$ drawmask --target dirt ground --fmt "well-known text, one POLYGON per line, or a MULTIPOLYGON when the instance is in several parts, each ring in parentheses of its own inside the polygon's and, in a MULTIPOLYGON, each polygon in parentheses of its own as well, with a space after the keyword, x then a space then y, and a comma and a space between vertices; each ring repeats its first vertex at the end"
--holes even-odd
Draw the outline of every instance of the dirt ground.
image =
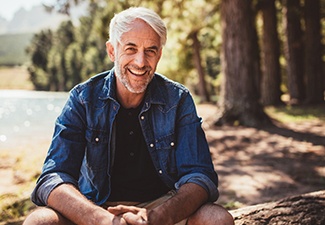
MULTIPOLYGON (((198 113, 203 119, 203 125, 209 144, 215 168, 218 173, 220 183, 219 187, 220 195, 218 203, 225 205, 231 209, 278 200, 285 197, 325 189, 325 123, 319 120, 291 123, 263 130, 238 126, 234 127, 229 126, 221 127, 213 126, 214 118, 217 108, 213 105, 207 104, 198 106, 198 113)), ((25 142, 17 141, 18 147, 11 152, 3 153, 0 158, 0 201, 11 195, 17 196, 17 192, 28 198, 35 181, 30 181, 31 177, 37 176, 41 167, 50 139, 45 139, 36 146, 31 145, 26 139, 25 142)))
POLYGON ((197 110, 204 120, 203 124, 209 144, 215 168, 219 175, 220 184, 219 185, 220 197, 218 202, 226 205, 231 208, 235 208, 278 200, 290 196, 325 189, 325 123, 320 120, 316 120, 286 124, 277 124, 277 127, 261 130, 239 126, 235 127, 226 126, 218 127, 213 126, 214 116, 217 111, 217 107, 210 105, 200 105, 197 110))

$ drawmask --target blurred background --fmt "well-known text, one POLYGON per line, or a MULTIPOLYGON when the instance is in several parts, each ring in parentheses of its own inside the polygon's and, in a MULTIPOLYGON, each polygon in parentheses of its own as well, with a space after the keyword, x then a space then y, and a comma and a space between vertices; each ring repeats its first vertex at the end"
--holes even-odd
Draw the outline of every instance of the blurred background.
MULTIPOLYGON (((12 0, 8 1, 0 0, 0 189, 0 206, 4 210, 0 216, 0 224, 21 224, 21 219, 33 207, 28 197, 38 175, 52 135, 54 123, 66 100, 70 89, 75 85, 98 73, 112 68, 112 64, 106 55, 105 44, 108 38, 108 24, 115 13, 132 6, 143 6, 151 8, 162 17, 168 27, 168 39, 157 71, 185 85, 191 90, 198 105, 211 105, 209 117, 213 125, 257 127, 273 124, 272 120, 277 119, 283 124, 314 119, 319 126, 324 127, 325 115, 324 105, 325 69, 325 0, 12 0)), ((231 207, 237 208, 232 201, 231 207)), ((316 144, 323 146, 322 142, 316 144)))

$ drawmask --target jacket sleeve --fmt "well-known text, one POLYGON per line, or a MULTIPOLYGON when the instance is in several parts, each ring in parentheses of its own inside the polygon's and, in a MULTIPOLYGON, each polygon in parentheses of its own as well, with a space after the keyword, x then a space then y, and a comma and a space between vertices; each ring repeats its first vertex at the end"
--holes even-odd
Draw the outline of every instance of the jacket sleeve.
POLYGON ((178 173, 180 178, 175 185, 176 189, 186 183, 196 183, 205 189, 209 195, 209 201, 216 201, 219 195, 218 188, 218 177, 213 165, 208 144, 202 126, 202 119, 197 114, 195 105, 191 95, 188 91, 178 107, 177 124, 177 145, 176 154, 178 173))
POLYGON ((54 188, 63 183, 70 183, 76 186, 78 185, 79 172, 84 157, 86 144, 85 137, 85 110, 82 103, 79 98, 77 90, 73 89, 62 111, 62 112, 56 120, 54 133, 48 153, 43 166, 42 172, 38 180, 35 188, 31 196, 33 202, 38 205, 47 205, 47 200, 49 195, 54 188))

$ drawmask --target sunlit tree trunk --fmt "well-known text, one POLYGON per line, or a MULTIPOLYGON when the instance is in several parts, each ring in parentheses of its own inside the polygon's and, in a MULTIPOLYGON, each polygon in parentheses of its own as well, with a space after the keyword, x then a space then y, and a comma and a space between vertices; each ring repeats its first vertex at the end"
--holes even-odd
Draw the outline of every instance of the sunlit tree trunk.
POLYGON ((320 30, 321 32, 320 15, 320 0, 305 0, 305 27, 306 31, 305 36, 305 66, 306 88, 306 100, 305 102, 310 104, 315 103, 319 103, 324 102, 324 75, 322 72, 322 60, 321 56, 322 52, 321 37, 320 30))
POLYGON ((198 35, 198 31, 194 31, 189 35, 193 42, 193 46, 192 44, 193 50, 193 58, 194 64, 198 74, 199 78, 199 80, 198 89, 201 100, 201 102, 208 102, 210 101, 210 97, 208 91, 207 92, 207 87, 205 79, 205 73, 202 65, 202 61, 200 53, 200 44, 199 40, 197 36, 198 35))
POLYGON ((215 125, 230 124, 239 124, 247 126, 257 127, 269 124, 270 120, 264 112, 262 107, 259 103, 258 89, 256 83, 257 70, 256 69, 256 49, 257 47, 256 38, 254 38, 254 24, 252 14, 252 2, 249 0, 223 0, 221 7, 222 37, 223 41, 222 52, 222 67, 223 79, 221 87, 220 114, 218 119, 215 125))
POLYGON ((304 89, 304 82, 303 78, 304 74, 303 45, 303 38, 300 19, 301 19, 301 13, 300 0, 284 0, 284 27, 286 36, 285 47, 285 52, 287 64, 287 81, 288 90, 290 97, 290 104, 298 104, 302 102, 305 96, 304 89))
POLYGON ((280 88, 281 80, 281 76, 279 59, 280 55, 280 49, 278 36, 277 29, 277 23, 275 1, 273 0, 262 0, 260 4, 262 14, 263 24, 263 40, 262 45, 263 73, 261 85, 261 101, 263 105, 278 105, 282 103, 281 98, 281 92, 280 88))

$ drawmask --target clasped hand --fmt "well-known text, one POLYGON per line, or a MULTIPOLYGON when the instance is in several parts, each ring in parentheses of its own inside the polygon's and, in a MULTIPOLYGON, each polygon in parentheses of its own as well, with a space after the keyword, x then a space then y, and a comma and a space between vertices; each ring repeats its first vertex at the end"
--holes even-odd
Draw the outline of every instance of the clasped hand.
POLYGON ((146 209, 133 206, 117 205, 119 206, 111 207, 107 207, 109 208, 107 210, 111 213, 116 216, 116 218, 113 222, 113 225, 142 225, 149 224, 148 219, 147 211, 146 209))

